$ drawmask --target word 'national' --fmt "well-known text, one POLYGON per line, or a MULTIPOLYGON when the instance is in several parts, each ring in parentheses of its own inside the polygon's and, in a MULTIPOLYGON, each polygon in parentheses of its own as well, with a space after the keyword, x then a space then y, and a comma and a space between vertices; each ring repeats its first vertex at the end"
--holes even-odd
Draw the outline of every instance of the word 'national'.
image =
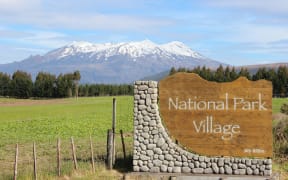
POLYGON ((236 97, 230 98, 228 93, 225 93, 225 97, 224 99, 216 100, 204 100, 198 99, 197 95, 193 98, 189 98, 185 100, 180 100, 178 97, 174 98, 169 97, 168 102, 168 107, 170 111, 171 109, 178 110, 198 110, 202 111, 209 110, 214 110, 218 111, 227 110, 233 109, 231 110, 241 110, 245 111, 252 110, 265 111, 267 110, 266 103, 266 102, 262 100, 262 95, 260 92, 258 95, 258 100, 252 101, 250 101, 242 97, 236 97))

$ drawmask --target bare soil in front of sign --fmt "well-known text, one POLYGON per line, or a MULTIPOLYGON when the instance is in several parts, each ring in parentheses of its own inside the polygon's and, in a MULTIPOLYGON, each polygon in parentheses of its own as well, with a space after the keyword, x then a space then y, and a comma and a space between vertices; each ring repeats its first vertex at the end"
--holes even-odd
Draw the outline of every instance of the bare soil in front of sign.
POLYGON ((281 113, 276 113, 272 115, 273 122, 274 121, 278 121, 283 119, 288 118, 288 115, 281 113))

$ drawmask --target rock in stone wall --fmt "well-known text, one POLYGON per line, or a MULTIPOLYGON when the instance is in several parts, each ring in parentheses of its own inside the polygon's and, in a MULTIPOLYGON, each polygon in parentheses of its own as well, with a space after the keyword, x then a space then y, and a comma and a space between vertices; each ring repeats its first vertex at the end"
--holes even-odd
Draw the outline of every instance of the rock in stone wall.
POLYGON ((154 81, 136 81, 134 85, 134 140, 133 163, 133 170, 137 172, 158 172, 181 173, 208 174, 224 174, 247 175, 261 175, 270 176, 272 173, 272 159, 255 159, 227 157, 211 157, 201 156, 197 154, 194 154, 183 149, 174 143, 169 137, 161 121, 158 109, 158 83, 154 81))

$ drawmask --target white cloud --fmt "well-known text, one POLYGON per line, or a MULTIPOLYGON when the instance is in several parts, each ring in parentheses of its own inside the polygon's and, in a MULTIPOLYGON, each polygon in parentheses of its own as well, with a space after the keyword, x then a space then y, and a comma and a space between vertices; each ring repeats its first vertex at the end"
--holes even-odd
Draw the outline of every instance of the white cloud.
POLYGON ((286 0, 273 0, 275 1, 269 0, 236 0, 238 1, 232 0, 216 0, 218 1, 213 0, 209 0, 208 3, 214 6, 223 7, 227 7, 238 8, 255 10, 260 12, 279 13, 288 13, 288 1, 286 0))
POLYGON ((44 49, 38 49, 37 52, 35 48, 35 51, 32 51, 32 49, 25 49, 21 48, 21 45, 17 45, 14 47, 15 45, 9 45, 5 44, 5 45, 0 44, 0 64, 9 63, 9 62, 18 61, 22 60, 26 58, 30 55, 33 54, 37 54, 45 52, 42 50, 44 49))
MULTIPOLYGON (((62 46, 68 43, 69 41, 70 43, 69 38, 66 34, 50 31, 38 31, 34 30, 27 32, 29 31, 18 31, 7 29, 0 29, 0 40, 7 40, 11 43, 26 45, 30 47, 31 46, 38 46, 46 48, 54 48, 62 46)), ((28 48, 28 49, 34 49, 35 51, 35 48, 28 48)), ((27 49, 26 47, 22 49, 27 49)), ((17 48, 18 50, 22 48, 17 48)))
POLYGON ((24 32, 8 29, 5 28, 1 29, 0 27, 0 38, 4 39, 15 38, 22 38, 27 37, 32 35, 32 33, 28 32, 24 32))
POLYGON ((139 13, 135 12, 137 9, 142 10, 149 8, 149 3, 154 2, 151 0, 141 1, 125 0, 121 1, 113 0, 101 1, 103 0, 92 0, 74 1, 66 0, 60 1, 38 0, 0 0, 0 21, 4 24, 13 24, 24 25, 42 28, 50 29, 63 28, 61 29, 92 30, 110 30, 114 31, 121 30, 126 30, 149 31, 149 29, 155 29, 172 24, 172 20, 155 16, 151 16, 145 12, 139 13), (132 10, 134 13, 122 11, 126 9, 132 10))
POLYGON ((1 13, 16 13, 20 11, 23 12, 27 10, 35 9, 35 8, 40 6, 41 0, 0 0, 0 9, 1 13))
POLYGON ((67 40, 67 35, 66 35, 62 33, 53 32, 45 31, 34 31, 32 36, 21 38, 18 40, 19 42, 26 43, 30 45, 43 47, 46 48, 56 48, 65 45, 69 42, 71 41, 67 40))
POLYGON ((66 28, 81 29, 104 30, 109 30, 113 31, 122 30, 131 30, 146 31, 149 29, 153 29, 159 27, 166 26, 172 23, 168 20, 164 19, 152 19, 144 17, 140 17, 123 15, 117 15, 95 14, 80 14, 76 15, 70 14, 50 14, 50 19, 41 20, 39 23, 42 23, 44 27, 46 25, 56 27, 66 28))
POLYGON ((18 48, 17 52, 26 53, 37 52, 37 48, 47 50, 62 46, 73 40, 99 41, 103 42, 112 41, 120 41, 139 40, 146 37, 152 40, 157 41, 179 40, 192 45, 191 47, 197 50, 211 48, 201 53, 205 55, 221 54, 218 49, 223 48, 223 54, 229 52, 234 56, 233 52, 238 51, 250 53, 254 52, 259 53, 272 52, 287 53, 286 49, 286 44, 273 44, 273 42, 280 41, 288 38, 288 28, 287 24, 288 6, 288 0, 240 0, 236 1, 230 0, 217 0, 191 1, 188 8, 185 1, 186 7, 178 6, 174 7, 173 3, 168 3, 162 0, 158 1, 152 0, 125 0, 121 1, 117 0, 81 0, 83 1, 67 0, 58 1, 50 0, 0 0, 0 40, 8 40, 11 45, 15 42, 14 48, 18 48), (239 45, 239 49, 234 49, 230 47, 234 45, 239 45))
POLYGON ((29 48, 17 47, 13 49, 18 50, 30 53, 37 53, 41 52, 45 53, 46 51, 44 49, 34 48, 29 48))
MULTIPOLYGON (((7 63, 13 61, 18 61, 26 58, 30 55, 35 54, 42 54, 47 52, 52 49, 60 47, 70 42, 69 37, 65 34, 56 32, 48 31, 29 31, 29 33, 24 31, 23 32, 19 31, 15 32, 11 31, 11 32, 8 31, 4 33, 11 35, 8 37, 6 37, 9 41, 11 43, 7 44, 0 44, 0 63, 7 63)), ((4 39, 1 35, 1 29, 0 32, 0 40, 4 39)), ((4 35, 3 31, 2 30, 2 35, 4 35)))
POLYGON ((239 42, 245 42, 264 43, 268 43, 276 41, 280 41, 284 39, 288 39, 288 27, 282 26, 277 26, 261 25, 247 24, 243 24, 239 26, 234 31, 233 37, 231 37, 231 40, 239 42))
POLYGON ((109 30, 113 31, 122 30, 135 30, 144 32, 173 24, 173 20, 168 20, 164 18, 155 17, 135 16, 116 14, 84 13, 68 13, 58 12, 36 11, 31 11, 20 14, 5 14, 0 15, 0 20, 1 20, 7 23, 12 22, 15 24, 19 24, 30 25, 36 27, 51 29, 60 28, 65 29, 88 30, 109 30))

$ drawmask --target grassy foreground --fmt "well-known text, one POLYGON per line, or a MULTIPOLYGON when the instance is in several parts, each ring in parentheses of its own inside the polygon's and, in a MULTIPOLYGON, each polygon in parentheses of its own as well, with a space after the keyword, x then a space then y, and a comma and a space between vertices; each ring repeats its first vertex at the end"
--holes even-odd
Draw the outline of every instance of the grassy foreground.
MULTIPOLYGON (((40 142, 44 142, 55 139, 58 137, 64 138, 77 137, 89 137, 90 134, 97 137, 106 137, 107 129, 111 128, 112 114, 112 97, 93 97, 89 98, 70 99, 44 100, 16 100, 0 99, 0 130, 1 134, 0 139, 0 147, 9 144, 22 143, 35 141, 40 142)), ((121 129, 125 132, 132 131, 133 123, 133 104, 132 96, 116 97, 117 103, 117 133, 121 129)))
POLYGON ((288 103, 288 98, 273 98, 272 101, 272 110, 273 114, 281 112, 280 111, 280 107, 281 109, 282 104, 287 103, 288 103))
MULTIPOLYGON (((34 140, 37 146, 38 172, 39 179, 55 179, 57 174, 56 151, 56 142, 58 137, 61 138, 62 168, 61 171, 62 177, 69 176, 82 177, 93 176, 96 174, 91 173, 90 152, 90 145, 89 136, 91 135, 93 142, 96 165, 97 177, 102 176, 111 176, 112 180, 120 174, 106 172, 104 164, 106 153, 106 139, 107 129, 111 129, 112 119, 112 105, 113 97, 89 97, 91 98, 67 99, 35 100, 8 99, 0 98, 0 130, 1 134, 0 139, 0 179, 12 179, 15 149, 15 144, 19 143, 19 163, 18 168, 19 179, 33 179, 33 163, 32 144, 34 140), (71 150, 70 137, 74 137, 79 169, 76 173, 73 169, 71 150)), ((133 119, 133 96, 120 96, 116 98, 117 109, 116 107, 116 132, 123 130, 127 147, 127 155, 131 154, 133 119)), ((120 158, 123 157, 121 146, 120 134, 117 135, 117 152, 116 156, 120 158)))
MULTIPOLYGON (((0 130, 1 134, 0 139, 0 147, 11 144, 20 143, 26 143, 34 141, 43 142, 54 140, 59 137, 63 138, 78 137, 78 138, 87 137, 90 135, 101 138, 106 138, 107 129, 111 128, 112 112, 112 101, 113 97, 90 97, 88 98, 80 98, 77 100, 73 98, 67 99, 37 100, 23 100, 0 98, 0 130)), ((117 133, 121 129, 125 132, 132 132, 133 128, 133 96, 121 96, 116 97, 117 103, 116 117, 117 119, 117 133)), ((288 102, 288 98, 273 98, 273 113, 279 113, 281 105, 288 102)))
MULTIPOLYGON (((0 98, 0 130, 1 134, 0 139, 0 178, 11 179, 13 174, 13 164, 15 148, 15 144, 19 142, 20 156, 19 170, 20 179, 32 179, 33 165, 32 142, 35 141, 37 145, 37 151, 39 162, 39 179, 55 179, 56 175, 56 140, 59 136, 62 142, 61 146, 63 155, 62 170, 62 178, 69 177, 73 177, 76 179, 96 179, 106 175, 110 179, 121 178, 119 172, 112 171, 106 172, 104 163, 106 148, 106 137, 107 129, 111 128, 112 110, 112 101, 113 97, 89 97, 91 98, 67 99, 37 100, 24 100, 0 98), (77 158, 79 161, 79 171, 73 171, 73 167, 71 153, 70 137, 74 137, 77 150, 77 158), (90 171, 90 152, 89 137, 91 134, 94 144, 94 151, 96 158, 96 175, 90 171)), ((133 96, 121 96, 117 98, 117 124, 116 133, 121 129, 126 133, 126 143, 128 144, 127 153, 131 155, 132 145, 132 135, 128 133, 133 131, 133 96)), ((281 105, 288 102, 288 99, 275 98, 273 101, 273 114, 279 113, 281 105)), ((283 172, 287 179, 288 163, 274 163, 274 170, 283 172)), ((118 148, 118 157, 122 157, 121 144, 117 144, 118 148)), ((121 171, 121 161, 118 169, 121 171)), ((118 135, 117 142, 121 142, 118 135)))

